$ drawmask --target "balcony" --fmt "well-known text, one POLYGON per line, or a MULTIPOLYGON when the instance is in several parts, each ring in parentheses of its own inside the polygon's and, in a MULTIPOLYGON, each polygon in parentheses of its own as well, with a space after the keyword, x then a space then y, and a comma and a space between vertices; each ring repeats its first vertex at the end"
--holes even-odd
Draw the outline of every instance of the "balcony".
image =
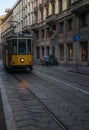
POLYGON ((57 17, 57 15, 55 14, 53 14, 47 17, 46 18, 46 22, 49 26, 49 24, 53 24, 56 23, 57 17))
POLYGON ((38 23, 35 23, 31 25, 31 30, 35 32, 38 31, 38 23))
POLYGON ((89 1, 87 0, 81 1, 83 0, 78 0, 72 4, 72 7, 71 11, 72 13, 77 15, 81 15, 89 11, 89 1))
POLYGON ((38 10, 38 9, 37 5, 35 8, 34 6, 34 13, 37 14, 38 10))

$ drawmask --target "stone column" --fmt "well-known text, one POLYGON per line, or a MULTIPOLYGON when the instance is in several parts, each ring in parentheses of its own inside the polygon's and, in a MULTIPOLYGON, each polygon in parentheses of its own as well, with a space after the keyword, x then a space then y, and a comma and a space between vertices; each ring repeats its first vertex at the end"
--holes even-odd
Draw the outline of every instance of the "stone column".
POLYGON ((67 44, 64 43, 64 63, 67 64, 68 60, 68 51, 67 44))
POLYGON ((74 60, 73 58, 74 62, 74 65, 78 66, 79 64, 79 42, 74 42, 74 44, 73 48, 74 52, 73 51, 74 55, 74 60))

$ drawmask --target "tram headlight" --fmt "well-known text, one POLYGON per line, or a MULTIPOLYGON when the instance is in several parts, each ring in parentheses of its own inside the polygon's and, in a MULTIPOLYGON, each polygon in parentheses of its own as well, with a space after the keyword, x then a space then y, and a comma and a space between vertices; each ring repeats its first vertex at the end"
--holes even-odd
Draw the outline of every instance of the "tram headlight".
POLYGON ((23 58, 20 59, 21 63, 22 63, 26 60, 23 58))

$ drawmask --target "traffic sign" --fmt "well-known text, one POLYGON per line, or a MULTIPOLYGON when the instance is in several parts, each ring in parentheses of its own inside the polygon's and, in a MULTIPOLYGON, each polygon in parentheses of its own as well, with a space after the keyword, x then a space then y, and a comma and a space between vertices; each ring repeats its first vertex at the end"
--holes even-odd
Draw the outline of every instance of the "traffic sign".
POLYGON ((55 47, 55 42, 56 41, 52 40, 50 45, 52 46, 50 47, 55 47))
POLYGON ((79 42, 80 40, 80 36, 81 35, 77 34, 75 36, 74 34, 73 40, 74 38, 74 42, 79 42))

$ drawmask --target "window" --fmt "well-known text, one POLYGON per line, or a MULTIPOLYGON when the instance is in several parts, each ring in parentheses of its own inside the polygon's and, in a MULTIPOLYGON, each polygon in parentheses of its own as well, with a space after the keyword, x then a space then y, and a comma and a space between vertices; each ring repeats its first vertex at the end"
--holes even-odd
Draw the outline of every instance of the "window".
POLYGON ((71 5, 71 0, 69 0, 68 3, 68 7, 72 6, 71 5))
POLYGON ((63 12, 62 11, 62 0, 59 0, 59 13, 63 12))
POLYGON ((47 47, 47 55, 51 54, 50 53, 50 47, 47 47))
POLYGON ((88 43, 87 42, 83 42, 82 44, 81 42, 82 48, 82 61, 87 61, 88 55, 88 43))
POLYGON ((43 10, 41 10, 41 21, 43 21, 43 10))
POLYGON ((38 47, 36 47, 36 58, 39 59, 40 57, 40 48, 38 47))
POLYGON ((67 0, 62 0, 62 11, 66 10, 67 8, 67 0))
POLYGON ((50 36, 49 35, 49 28, 46 28, 46 37, 50 36))
POLYGON ((71 43, 72 44, 68 44, 68 60, 73 60, 73 44, 71 43))
POLYGON ((82 27, 86 27, 88 24, 88 18, 87 14, 85 14, 81 16, 80 19, 80 26, 82 27))
POLYGON ((17 53, 22 54, 26 54, 26 39, 19 39, 18 42, 18 50, 19 52, 17 53))
POLYGON ((64 60, 64 45, 60 45, 60 60, 64 60))
POLYGON ((41 32, 41 38, 44 38, 44 28, 41 32))
POLYGON ((44 55, 44 47, 40 48, 42 49, 42 58, 44 55))
POLYGON ((60 29, 60 33, 64 33, 64 22, 63 22, 59 24, 60 29))
POLYGON ((48 17, 48 6, 46 9, 46 17, 48 17))
POLYGON ((52 3, 52 14, 55 14, 55 5, 56 4, 52 3))
POLYGON ((67 28, 68 26, 68 31, 74 30, 73 29, 73 19, 69 19, 67 22, 68 24, 67 28))
POLYGON ((39 38, 39 30, 38 32, 34 32, 34 36, 37 41, 39 38))

